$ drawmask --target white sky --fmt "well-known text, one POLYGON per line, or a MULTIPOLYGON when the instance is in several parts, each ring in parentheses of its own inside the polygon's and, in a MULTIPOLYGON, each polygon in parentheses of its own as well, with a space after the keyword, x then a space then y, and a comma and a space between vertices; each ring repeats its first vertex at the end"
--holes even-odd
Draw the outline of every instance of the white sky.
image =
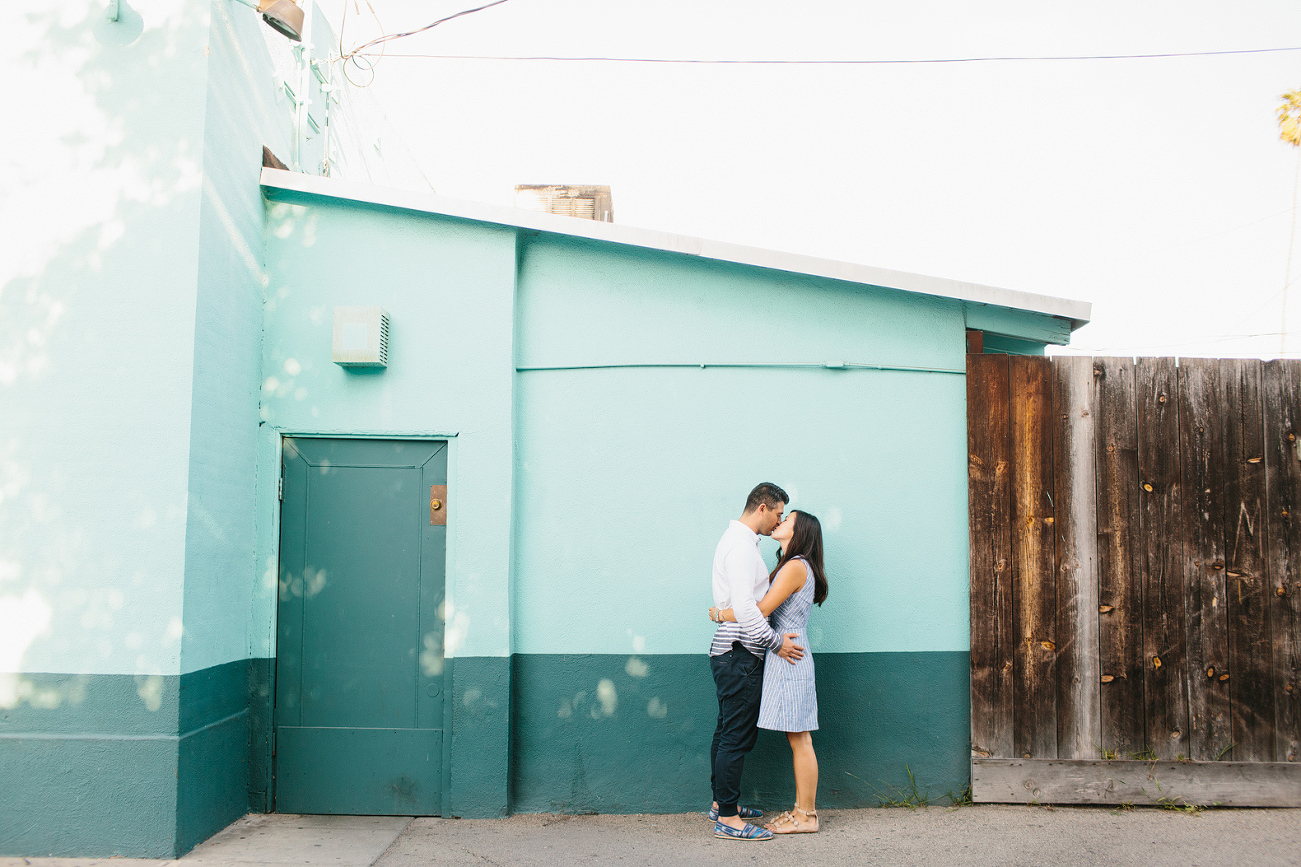
MULTIPOLYGON (((1301 46, 1301 2, 1056 2, 917 0, 913 2, 514 0, 391 44, 370 88, 439 194, 509 205, 520 183, 594 183, 612 186, 616 222, 1094 302, 1092 323, 1074 336, 1073 347, 1093 354, 1280 355, 1299 151, 1279 141, 1275 115, 1280 93, 1301 87, 1301 52, 1165 59, 853 66, 736 66, 440 60, 395 57, 401 53, 763 59, 894 59, 1185 52, 1301 46)), ((474 0, 369 0, 386 32, 403 32, 477 4, 474 0)), ((350 4, 345 43, 356 45, 379 32, 365 0, 322 0, 337 31, 344 2, 350 4)), ((1301 290, 1287 292, 1287 355, 1301 356, 1301 290)), ((1290 270, 1301 273, 1301 243, 1290 270)))

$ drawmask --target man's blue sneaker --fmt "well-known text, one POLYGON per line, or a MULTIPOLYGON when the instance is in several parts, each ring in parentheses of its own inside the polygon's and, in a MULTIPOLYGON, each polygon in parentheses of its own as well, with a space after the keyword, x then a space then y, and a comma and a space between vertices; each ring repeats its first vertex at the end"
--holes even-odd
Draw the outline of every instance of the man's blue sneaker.
MULTIPOLYGON (((754 819, 762 817, 762 811, 752 808, 742 806, 738 806, 738 817, 747 820, 754 819)), ((719 816, 717 808, 711 807, 707 814, 710 821, 718 822, 719 816)))
POLYGON ((715 836, 719 838, 749 841, 764 841, 773 839, 772 832, 749 823, 746 823, 743 829, 736 829, 721 822, 716 822, 715 831, 715 836))

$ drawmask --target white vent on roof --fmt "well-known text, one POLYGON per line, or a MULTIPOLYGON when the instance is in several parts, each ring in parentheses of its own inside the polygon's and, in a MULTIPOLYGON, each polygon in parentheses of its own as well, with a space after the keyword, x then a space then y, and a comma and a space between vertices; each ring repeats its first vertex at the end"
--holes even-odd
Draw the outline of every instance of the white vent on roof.
POLYGON ((387 367, 389 331, 389 314, 380 307, 334 307, 333 324, 332 361, 345 367, 387 367))
POLYGON ((608 185, 516 185, 515 206, 519 208, 598 221, 613 222, 612 194, 608 185))

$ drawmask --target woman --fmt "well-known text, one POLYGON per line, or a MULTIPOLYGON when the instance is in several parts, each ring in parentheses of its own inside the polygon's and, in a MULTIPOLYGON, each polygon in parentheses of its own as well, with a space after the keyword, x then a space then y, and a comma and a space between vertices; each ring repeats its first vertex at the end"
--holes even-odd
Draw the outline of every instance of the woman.
MULTIPOLYGON (((807 621, 813 603, 821 605, 827 596, 828 586, 823 567, 823 543, 819 519, 807 512, 793 510, 771 534, 781 546, 778 563, 770 575, 770 588, 757 606, 765 616, 775 614, 772 625, 780 633, 798 633, 795 642, 806 647, 805 656, 794 666, 770 650, 765 663, 762 697, 758 727, 785 732, 792 750, 796 792, 796 806, 765 826, 775 834, 816 832, 820 827, 815 807, 818 769, 810 731, 818 729, 813 657, 806 636, 807 621)), ((710 617, 717 622, 737 620, 732 610, 710 608, 710 617)))

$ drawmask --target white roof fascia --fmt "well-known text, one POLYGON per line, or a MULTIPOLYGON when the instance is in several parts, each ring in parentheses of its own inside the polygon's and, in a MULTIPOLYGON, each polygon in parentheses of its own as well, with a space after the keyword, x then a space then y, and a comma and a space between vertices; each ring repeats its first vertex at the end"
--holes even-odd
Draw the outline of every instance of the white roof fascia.
POLYGON ((383 187, 263 167, 260 182, 269 200, 293 201, 299 194, 444 216, 663 251, 752 266, 1038 313, 1070 320, 1072 331, 1089 322, 1091 303, 784 252, 745 246, 613 223, 595 221, 444 197, 428 192, 383 187))

